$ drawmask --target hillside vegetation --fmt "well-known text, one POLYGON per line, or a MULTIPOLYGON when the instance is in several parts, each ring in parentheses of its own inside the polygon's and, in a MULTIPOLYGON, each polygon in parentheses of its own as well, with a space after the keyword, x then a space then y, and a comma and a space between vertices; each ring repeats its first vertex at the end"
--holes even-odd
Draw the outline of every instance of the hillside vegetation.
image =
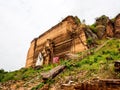
POLYGON ((5 71, 1 69, 0 72, 0 82, 3 84, 7 82, 12 82, 10 83, 18 82, 22 82, 22 83, 17 85, 18 88, 22 86, 27 88, 29 87, 33 88, 33 90, 37 88, 42 88, 40 87, 44 86, 44 83, 42 83, 41 75, 40 74, 41 72, 45 72, 49 70, 50 70, 55 67, 59 64, 66 65, 66 69, 62 72, 56 77, 53 79, 46 82, 48 84, 53 85, 57 85, 62 83, 66 83, 67 81, 71 80, 75 82, 82 82, 88 80, 90 80, 96 78, 105 79, 112 78, 116 78, 120 79, 120 73, 115 72, 114 69, 114 61, 119 60, 120 58, 120 40, 118 39, 112 39, 108 40, 104 39, 106 40, 101 40, 97 41, 98 45, 99 48, 103 43, 107 42, 101 49, 95 52, 94 51, 98 48, 96 48, 86 51, 78 53, 79 57, 76 59, 65 60, 61 60, 58 64, 53 64, 46 66, 45 65, 39 69, 29 68, 23 68, 19 70, 11 72, 5 72, 5 71), (93 53, 91 55, 87 55, 87 57, 86 57, 81 60, 80 57, 85 53, 89 51, 93 53), (32 82, 37 82, 36 84, 32 82))
MULTIPOLYGON (((44 65, 40 67, 28 68, 22 68, 19 70, 14 71, 10 72, 7 72, 2 69, 0 71, 0 90, 63 90, 63 89, 60 89, 64 86, 61 85, 68 85, 73 86, 69 84, 74 82, 74 85, 80 85, 82 83, 87 84, 84 82, 88 82, 93 80, 112 79, 110 82, 111 82, 109 86, 112 87, 112 82, 115 84, 117 88, 119 88, 120 82, 120 72, 116 72, 114 66, 114 62, 117 61, 115 60, 120 61, 120 39, 117 38, 120 38, 120 29, 119 27, 120 25, 118 21, 120 20, 120 14, 118 14, 115 19, 108 19, 110 18, 104 15, 96 19, 95 23, 91 25, 86 25, 85 23, 81 23, 81 22, 78 17, 75 17, 78 29, 79 30, 83 29, 86 37, 86 41, 88 50, 75 54, 74 53, 72 58, 62 59, 57 63, 54 64, 44 65), (62 69, 60 73, 57 76, 44 80, 42 75, 46 72, 50 73, 51 74, 50 70, 54 70, 55 67, 60 66, 60 65, 65 67, 65 69, 62 69), (112 81, 117 80, 119 81, 114 82, 112 81)), ((113 84, 113 88, 109 89, 109 90, 117 90, 116 88, 114 89, 114 85, 113 84)), ((100 88, 102 84, 98 85, 97 88, 100 88)), ((65 90, 73 90, 73 89, 67 88, 68 89, 64 89, 65 90)), ((96 87, 94 87, 93 82, 90 87, 93 85, 94 89, 96 87)), ((101 90, 106 89, 104 88, 98 89, 101 90)), ((103 83, 103 87, 104 87, 104 85, 108 86, 107 85, 103 83)), ((82 90, 86 90, 84 87, 82 90)), ((83 87, 86 86, 87 85, 83 85, 83 87)), ((79 90, 81 89, 75 89, 75 90, 79 90)), ((92 89, 87 89, 87 90, 91 90, 92 89)), ((93 87, 92 90, 94 90, 93 87)))

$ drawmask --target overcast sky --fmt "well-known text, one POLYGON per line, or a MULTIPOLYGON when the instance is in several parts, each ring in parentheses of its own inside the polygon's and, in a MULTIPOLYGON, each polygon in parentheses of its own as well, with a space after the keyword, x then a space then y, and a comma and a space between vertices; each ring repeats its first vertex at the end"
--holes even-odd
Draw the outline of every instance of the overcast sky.
POLYGON ((11 71, 19 69, 25 66, 27 52, 30 45, 31 40, 36 37, 38 36, 58 23, 67 16, 70 15, 76 16, 77 15, 81 20, 85 19, 87 24, 91 24, 94 23, 94 19, 104 14, 110 17, 111 18, 115 17, 119 12, 120 14, 120 0, 0 0, 0 68, 2 68, 8 71, 11 71))

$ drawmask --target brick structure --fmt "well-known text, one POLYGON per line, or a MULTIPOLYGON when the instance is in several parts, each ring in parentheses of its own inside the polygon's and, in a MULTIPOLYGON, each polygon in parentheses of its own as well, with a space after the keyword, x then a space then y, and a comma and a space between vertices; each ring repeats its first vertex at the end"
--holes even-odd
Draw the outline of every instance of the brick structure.
POLYGON ((64 58, 67 53, 75 53, 86 50, 87 49, 86 42, 86 37, 84 32, 82 28, 81 26, 80 28, 80 24, 77 23, 76 18, 72 16, 69 16, 67 17, 58 24, 50 29, 46 32, 41 35, 33 40, 31 43, 27 56, 26 65, 26 67, 31 67, 32 65, 32 67, 36 66, 36 61, 37 63, 39 53, 41 53, 43 57, 43 63, 41 64, 47 64, 52 63, 53 57, 55 57, 64 58))

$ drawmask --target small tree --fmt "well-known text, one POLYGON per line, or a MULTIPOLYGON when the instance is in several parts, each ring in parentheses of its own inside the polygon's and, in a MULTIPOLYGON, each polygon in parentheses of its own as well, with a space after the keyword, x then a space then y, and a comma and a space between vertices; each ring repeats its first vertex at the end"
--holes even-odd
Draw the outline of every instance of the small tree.
POLYGON ((81 24, 81 23, 80 19, 76 16, 75 15, 75 20, 77 24, 81 24))
POLYGON ((0 69, 0 73, 4 73, 5 72, 4 69, 0 69))
POLYGON ((92 38, 88 38, 87 40, 87 44, 90 45, 94 42, 93 41, 92 38))

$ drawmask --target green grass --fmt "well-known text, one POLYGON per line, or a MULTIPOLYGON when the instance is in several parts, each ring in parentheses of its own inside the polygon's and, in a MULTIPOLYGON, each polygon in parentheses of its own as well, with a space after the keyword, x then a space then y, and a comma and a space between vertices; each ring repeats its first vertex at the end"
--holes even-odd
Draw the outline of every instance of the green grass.
POLYGON ((35 87, 34 87, 30 90, 36 90, 42 88, 44 85, 44 83, 41 83, 35 87))
MULTIPOLYGON (((66 69, 61 73, 53 80, 49 80, 45 83, 39 82, 41 83, 35 87, 33 87, 33 90, 35 90, 44 86, 44 84, 49 84, 56 83, 63 80, 64 83, 66 81, 66 77, 73 77, 71 78, 75 80, 73 81, 82 81, 90 79, 97 77, 99 77, 103 79, 106 78, 119 78, 120 80, 120 73, 114 71, 114 63, 112 63, 116 60, 120 60, 120 50, 119 52, 120 46, 120 40, 118 39, 112 39, 102 48, 98 51, 94 53, 93 54, 88 56, 81 60, 79 60, 79 58, 75 60, 61 60, 59 64, 66 65, 66 69), (106 60, 106 58, 110 58, 110 60, 106 60)), ((48 65, 44 65, 42 69, 36 70, 32 68, 22 68, 22 69, 11 72, 5 72, 4 70, 0 70, 0 82, 5 82, 11 80, 21 80, 28 81, 37 76, 40 75, 41 72, 46 72, 57 66, 58 64, 52 64, 48 65)), ((100 44, 106 41, 107 40, 99 40, 101 41, 96 41, 100 44)), ((77 54, 81 56, 81 53, 79 53, 77 54)))
POLYGON ((58 65, 59 64, 51 64, 49 65, 44 65, 43 68, 39 69, 40 70, 37 70, 33 68, 22 68, 19 70, 14 71, 10 72, 5 72, 2 68, 0 71, 0 82, 5 82, 11 80, 16 80, 14 81, 21 80, 28 81, 29 80, 39 75, 40 75, 41 72, 45 72, 48 71, 58 65))
POLYGON ((0 73, 1 74, 0 77, 1 75, 4 77, 0 78, 1 83, 2 82, 5 82, 9 80, 27 80, 29 78, 33 77, 35 74, 36 73, 40 72, 31 68, 26 69, 28 68, 22 68, 22 69, 11 72, 4 73, 0 73))
MULTIPOLYGON (((114 69, 114 61, 116 60, 120 60, 120 53, 118 49, 120 48, 120 40, 118 39, 112 39, 114 40, 110 40, 103 48, 96 52, 92 55, 88 56, 82 60, 71 60, 70 62, 66 62, 67 68, 64 72, 60 74, 58 78, 61 77, 59 78, 64 78, 68 76, 76 77, 80 71, 87 72, 82 78, 80 76, 79 78, 80 80, 93 78, 97 77, 104 78, 120 78, 120 74, 115 72, 114 69), (106 60, 106 58, 110 58, 112 60, 106 60), (74 64, 72 67, 71 64, 74 63, 74 64)), ((104 43, 102 42, 106 40, 104 40, 102 41, 99 41, 99 45, 101 42, 104 43)))

